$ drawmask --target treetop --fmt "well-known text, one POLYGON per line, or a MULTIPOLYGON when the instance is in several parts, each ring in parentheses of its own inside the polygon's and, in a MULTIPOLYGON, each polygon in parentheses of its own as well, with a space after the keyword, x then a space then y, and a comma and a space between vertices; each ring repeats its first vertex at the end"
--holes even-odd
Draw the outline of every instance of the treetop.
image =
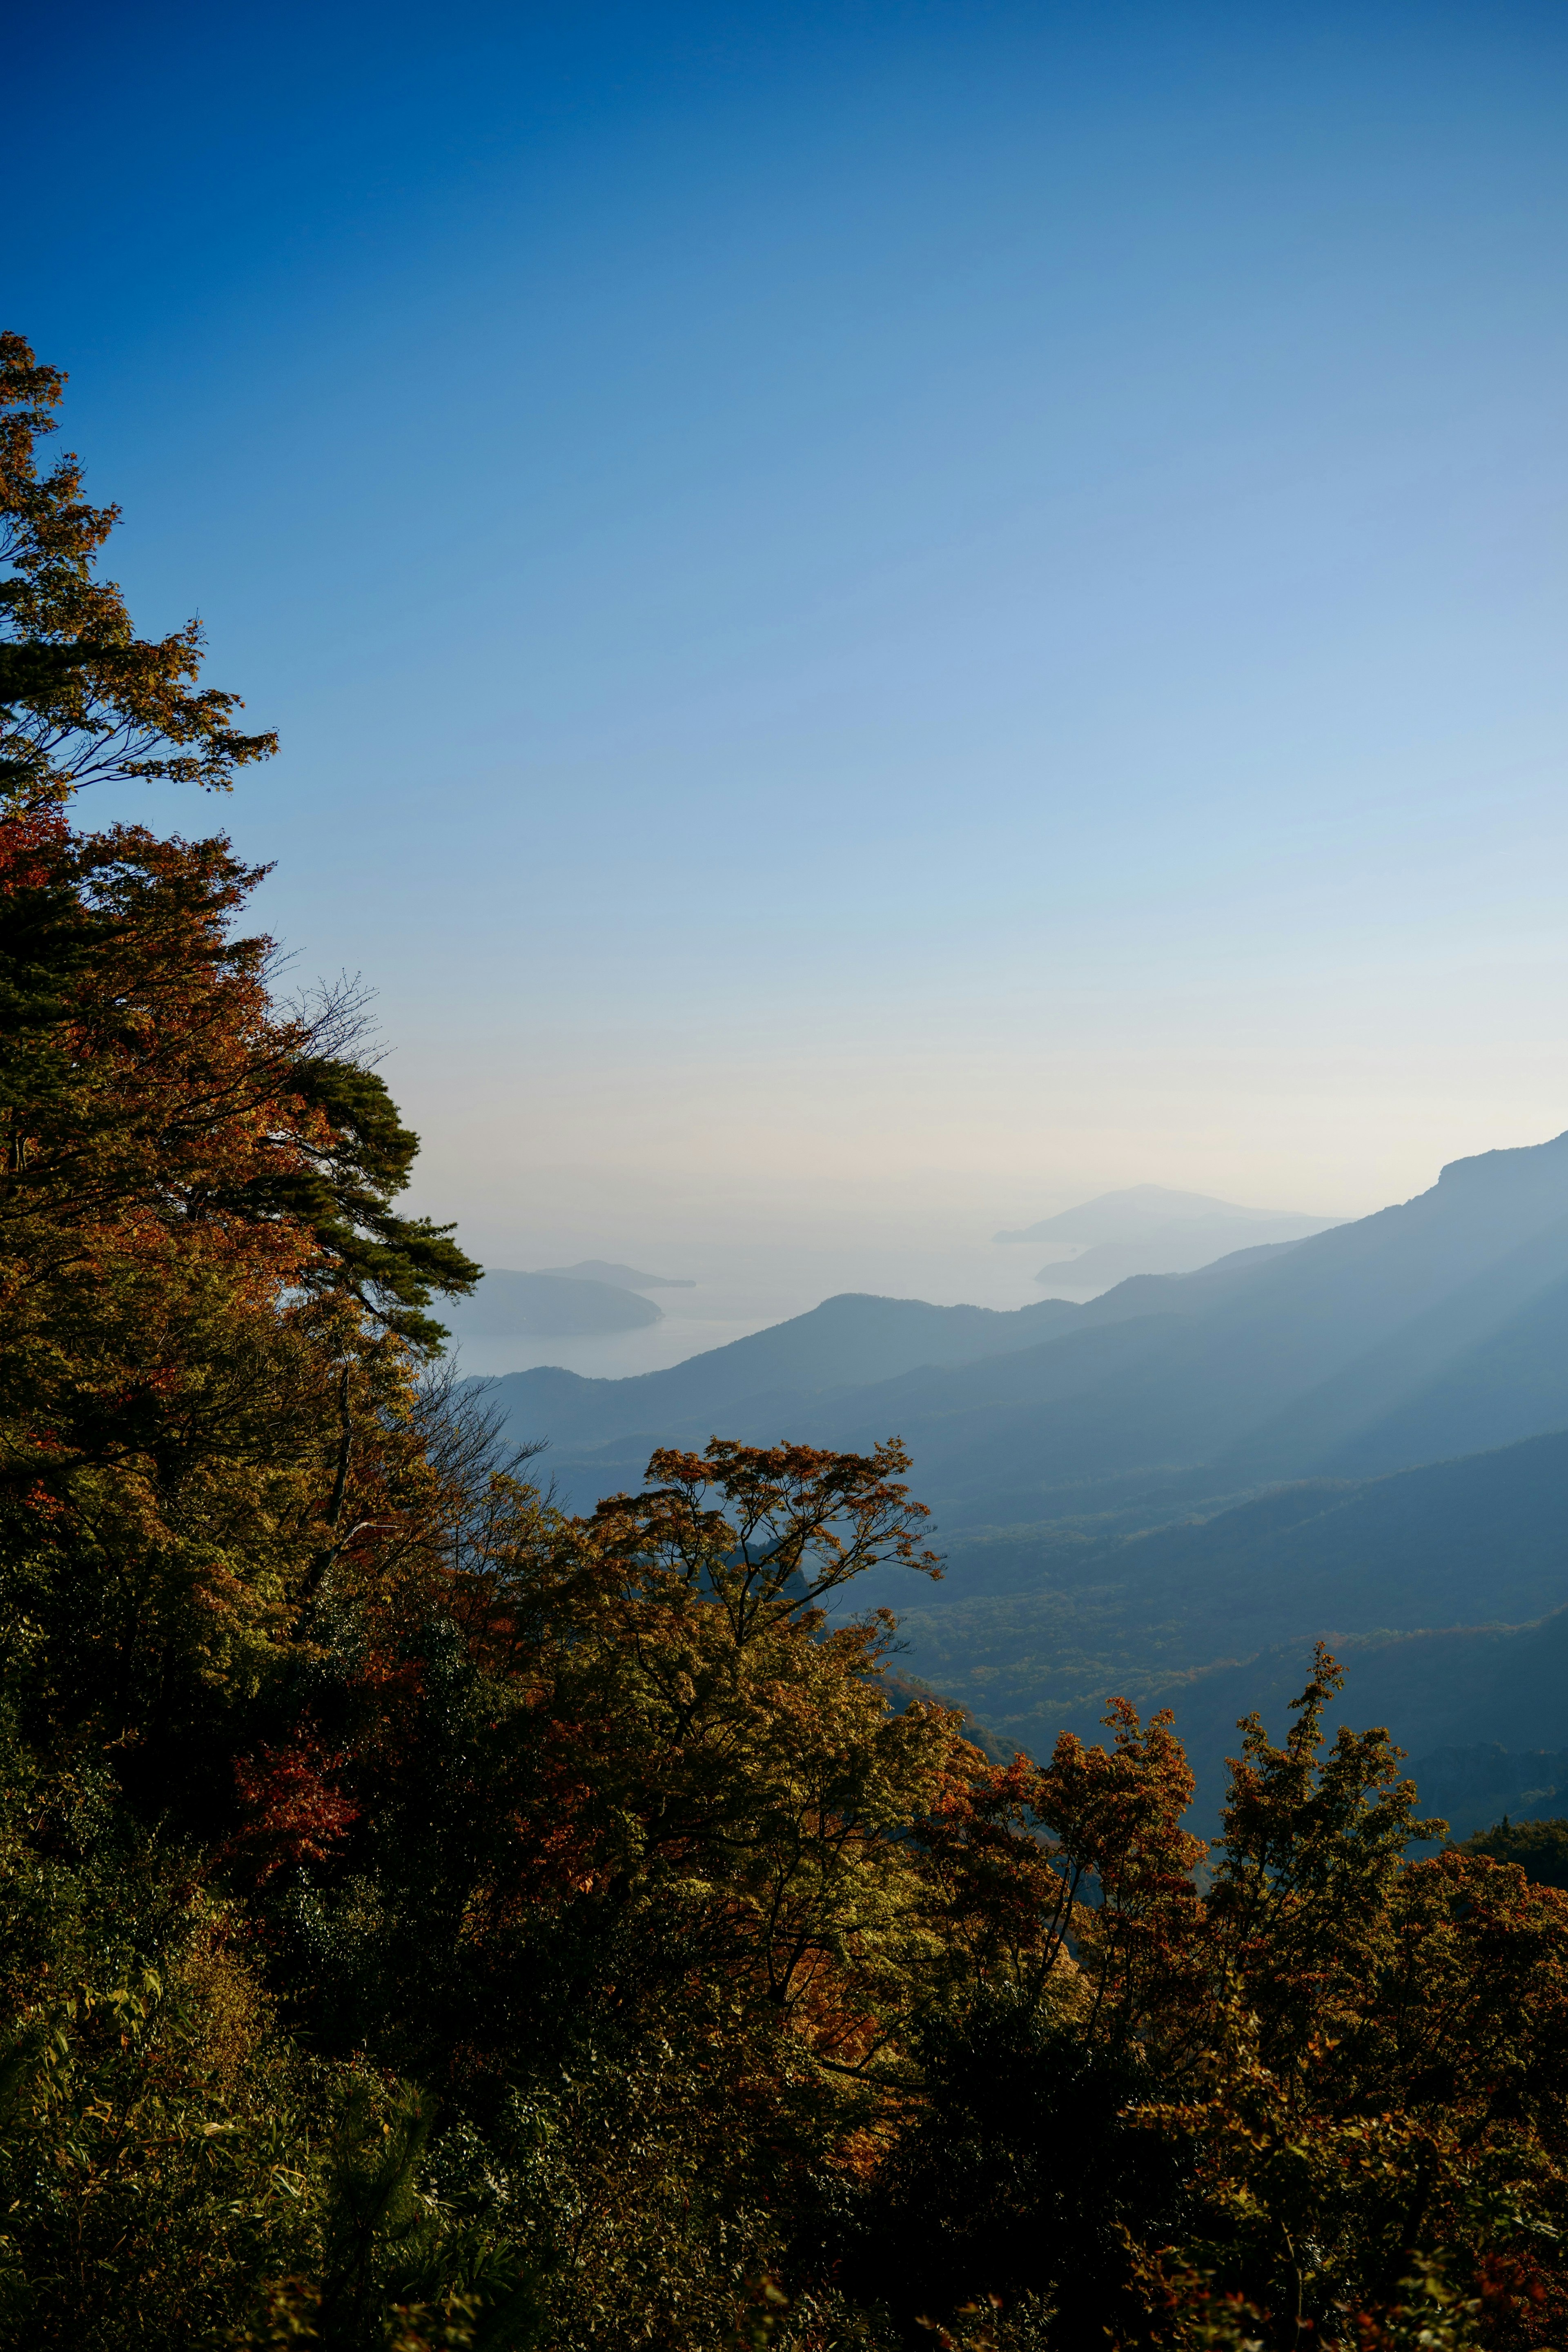
POLYGON ((121 514, 117 505, 94 507, 84 498, 81 463, 65 451, 48 471, 40 471, 37 444, 55 430, 67 376, 39 362, 21 334, 0 331, 0 807, 20 814, 63 803, 89 783, 140 778, 196 783, 208 790, 230 790, 235 769, 271 755, 278 746, 274 732, 244 733, 234 722, 244 703, 236 694, 199 685, 205 639, 195 617, 161 639, 138 637, 119 584, 94 576, 96 560, 121 514))

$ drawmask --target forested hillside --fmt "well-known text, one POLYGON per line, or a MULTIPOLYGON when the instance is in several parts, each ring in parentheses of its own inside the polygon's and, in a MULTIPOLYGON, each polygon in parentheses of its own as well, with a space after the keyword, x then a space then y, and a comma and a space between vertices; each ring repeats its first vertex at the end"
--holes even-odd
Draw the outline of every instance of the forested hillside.
POLYGON ((1005 1737, 1037 1748, 1064 1727, 1089 1733, 1112 1692, 1179 1711, 1208 1821, 1218 1805, 1237 1716, 1285 1702, 1303 1644, 1325 1634, 1354 1663, 1355 1709, 1385 1724, 1413 1755, 1458 1741, 1555 1747, 1564 1721, 1558 1682, 1538 1665, 1568 1633, 1567 1433, 1377 1479, 1297 1481, 1242 1504, 1152 1527, 1068 1523, 957 1535, 947 1544, 944 1582, 901 1612, 910 1666, 1005 1737))
POLYGON ((1550 1143, 1456 1163, 1415 1200, 1300 1241, 1241 1252, 1192 1275, 1133 1277, 1084 1306, 1049 1299, 1010 1315, 852 1297, 666 1371, 622 1381, 588 1381, 558 1370, 521 1372, 498 1384, 497 1396, 517 1424, 549 1434, 560 1475, 582 1488, 630 1441, 689 1441, 719 1416, 752 1434, 780 1412, 814 1443, 858 1444, 868 1429, 896 1424, 917 1449, 944 1528, 1050 1519, 1119 1507, 1152 1486, 1196 1500, 1313 1475, 1365 1476, 1502 1444, 1568 1425, 1568 1135, 1550 1143))
MULTIPOLYGON (((1488 1853, 1405 1854, 1436 1834, 1383 1732, 1325 1731, 1340 1670, 1304 1642, 1287 1738, 1245 1724, 1212 1853, 1182 1828, 1194 1783, 1171 1721, 1115 1706, 1100 1739, 990 1762, 950 1709, 900 1686, 889 1591, 930 1590, 930 1524, 896 1439, 813 1447, 790 1429, 654 1450, 629 1490, 574 1514, 548 1497, 479 1392, 452 1379, 434 1308, 479 1279, 450 1230, 399 1210, 418 1143, 358 1048, 353 1003, 279 1005, 269 942, 245 929, 255 875, 224 841, 81 822, 94 778, 220 788, 271 748, 201 676, 197 630, 145 642, 94 563, 115 515, 88 504, 74 459, 38 470, 61 383, 14 334, 0 340, 0 508, 6 530, 0 835, 0 2337, 20 2348, 371 2347, 973 2347, 973 2352, 1079 2352, 1079 2347, 1549 2347, 1568 2326, 1568 1896, 1488 1853)), ((960 1362, 978 1328, 963 1317, 930 1326, 960 1362)))
POLYGON ((896 1429, 915 1457, 949 1567, 943 1588, 905 1612, 906 1665, 1007 1740, 1047 1748, 1061 1728, 1089 1735, 1111 1696, 1180 1706, 1199 1775, 1201 1823, 1213 1825, 1236 1716, 1283 1700, 1304 1642, 1354 1645, 1364 1703, 1413 1752, 1459 1743, 1560 1744, 1568 1724, 1528 1664, 1568 1602, 1563 1505, 1568 1423, 1568 1136, 1455 1164, 1415 1201, 1302 1240, 1240 1252, 1189 1276, 1131 1278, 1085 1305, 1049 1300, 1009 1315, 847 1296, 753 1338, 639 1380, 590 1381, 550 1369, 510 1375, 492 1391, 515 1430, 549 1439, 548 1467, 561 1496, 585 1505, 603 1489, 634 1484, 654 1444, 699 1444, 721 1426, 759 1444, 780 1428, 816 1444, 860 1450, 896 1429))

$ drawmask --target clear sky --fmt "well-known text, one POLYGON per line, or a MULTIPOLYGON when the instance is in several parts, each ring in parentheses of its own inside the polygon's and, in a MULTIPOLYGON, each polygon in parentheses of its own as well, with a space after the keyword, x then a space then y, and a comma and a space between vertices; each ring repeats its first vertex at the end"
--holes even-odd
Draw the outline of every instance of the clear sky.
POLYGON ((73 375, 66 437, 127 513, 113 565, 145 629, 204 614, 213 682, 237 687, 285 750, 218 811, 173 792, 137 811, 189 830, 218 819, 275 867, 264 909, 306 976, 347 966, 377 989, 392 1086, 427 1142, 420 1197, 494 1264, 651 1256, 789 1236, 846 1278, 913 1287, 876 1250, 957 1247, 1107 1186, 1154 1181, 1275 1207, 1355 1214, 1429 1183, 1443 1160, 1568 1128, 1564 598, 1568 12, 1551 5, 921 5, 160 6, 38 11, 12 28, 6 318, 73 375))

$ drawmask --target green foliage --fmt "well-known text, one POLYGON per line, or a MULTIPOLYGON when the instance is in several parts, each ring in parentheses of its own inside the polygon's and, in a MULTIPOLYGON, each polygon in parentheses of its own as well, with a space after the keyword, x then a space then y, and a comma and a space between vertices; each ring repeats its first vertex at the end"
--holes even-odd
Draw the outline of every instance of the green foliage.
POLYGON ((328 1273, 309 1277, 314 1286, 346 1290, 380 1325, 424 1349, 436 1349, 447 1335, 442 1327, 421 1312, 434 1290, 458 1296, 473 1291, 482 1270, 449 1239, 454 1228, 398 1215, 389 1204, 407 1184, 419 1138, 402 1124, 384 1082, 374 1071, 342 1057, 305 1055, 293 1064, 289 1087, 316 1121, 300 1141, 305 1166, 273 1189, 273 1202, 307 1224, 321 1250, 328 1273))
POLYGON ((524 2261, 494 2231, 456 2210, 422 2178, 433 2116, 429 2099, 399 2084, 389 2088, 363 2078, 351 2079, 325 2144, 316 2180, 308 2267, 263 2287, 260 2308, 237 2339, 247 2347, 305 2341, 341 2352, 507 2351, 535 2341, 539 2311, 524 2261))
POLYGON ((1518 1865, 1533 1884, 1568 1890, 1568 1820, 1558 1818, 1511 1823, 1506 1815, 1495 1827, 1477 1833, 1458 1845, 1458 1852, 1518 1865))
POLYGON ((310 2344, 339 2352, 690 2352, 1226 2347, 1522 2352, 1568 2339, 1568 1897, 1517 1864, 1519 1830, 1412 1864, 1415 1794, 1385 1733, 1323 1730, 1340 1670, 1321 1653, 1281 1746, 1248 1719, 1215 1852, 1183 1829, 1194 1782, 1171 1717, 1113 1705, 1107 1739, 989 1761, 946 1708, 890 1675, 891 1613, 848 1614, 856 1578, 936 1568, 896 1440, 859 1454, 727 1443, 653 1455, 644 1486, 575 1517, 531 1484, 474 1391, 437 1366, 428 1298, 478 1278, 446 1230, 395 1213, 416 1146, 378 1079, 354 1061, 345 1007, 293 1019, 270 1001, 266 944, 237 933, 251 883, 225 844, 72 832, 57 803, 91 772, 184 772, 148 730, 211 782, 244 751, 221 698, 181 701, 184 656, 137 646, 87 569, 110 518, 81 507, 69 467, 39 484, 28 453, 56 382, 12 341, 10 471, 14 813, 0 826, 0 2339, 38 2352, 262 2352, 310 2344))
POLYGON ((0 333, 0 560, 10 571, 0 585, 0 801, 22 811, 59 804, 89 782, 161 777, 228 790, 234 769, 271 754, 277 739, 269 733, 246 735, 229 723, 242 705, 235 695, 199 686, 202 633, 195 621, 161 641, 137 639, 118 587, 92 577, 93 562, 120 516, 116 507, 92 508, 83 499, 80 467, 70 454, 40 477, 35 444, 54 430, 65 378, 38 362, 22 337, 0 333))

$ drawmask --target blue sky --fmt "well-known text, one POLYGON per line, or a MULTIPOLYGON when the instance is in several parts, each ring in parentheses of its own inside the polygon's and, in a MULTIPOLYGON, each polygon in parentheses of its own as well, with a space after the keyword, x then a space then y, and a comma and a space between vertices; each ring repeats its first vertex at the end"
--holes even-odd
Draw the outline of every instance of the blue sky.
MULTIPOLYGON (((394 1087, 427 1139, 422 1194, 497 1264, 793 1241, 850 1279, 922 1287, 877 1250, 952 1249, 1106 1185, 1155 1181, 1279 1207, 1355 1213, 1422 1187, 1446 1159, 1568 1127, 1563 904, 1568 19, 1558 5, 986 7, 983 5, 138 8, 42 14, 16 36, 28 102, 13 155, 26 230, 9 257, 7 317, 72 376, 66 437, 127 513, 113 563, 145 628, 204 614, 215 682, 237 687, 285 750, 218 813, 245 850, 277 861, 265 911, 305 975, 348 967, 375 986, 394 1087)), ((136 813, 194 830, 215 813, 172 793, 136 813)))

